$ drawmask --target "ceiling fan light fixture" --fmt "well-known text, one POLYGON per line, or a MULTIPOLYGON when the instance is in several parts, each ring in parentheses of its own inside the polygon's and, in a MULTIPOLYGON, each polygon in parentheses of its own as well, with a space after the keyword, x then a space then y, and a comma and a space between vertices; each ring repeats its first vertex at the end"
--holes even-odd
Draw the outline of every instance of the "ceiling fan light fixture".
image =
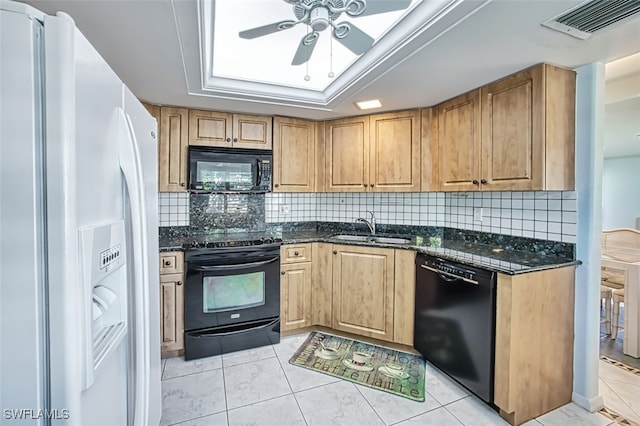
POLYGON ((311 28, 315 31, 319 32, 324 30, 330 25, 329 20, 329 12, 327 8, 323 7, 317 7, 311 10, 309 19, 311 28))
POLYGON ((360 101, 356 101, 355 104, 360 110, 364 110, 378 108, 382 107, 382 105, 379 99, 372 99, 374 100, 360 101))

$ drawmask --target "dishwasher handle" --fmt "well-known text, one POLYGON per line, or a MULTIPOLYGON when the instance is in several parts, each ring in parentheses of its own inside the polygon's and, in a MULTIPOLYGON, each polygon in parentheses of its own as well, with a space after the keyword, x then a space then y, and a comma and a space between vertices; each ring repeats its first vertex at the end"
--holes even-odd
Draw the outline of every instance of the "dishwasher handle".
POLYGON ((445 281, 452 282, 459 280, 461 280, 474 285, 479 285, 478 281, 470 279, 457 275, 442 271, 432 267, 421 264, 420 267, 427 270, 434 272, 440 275, 445 281))

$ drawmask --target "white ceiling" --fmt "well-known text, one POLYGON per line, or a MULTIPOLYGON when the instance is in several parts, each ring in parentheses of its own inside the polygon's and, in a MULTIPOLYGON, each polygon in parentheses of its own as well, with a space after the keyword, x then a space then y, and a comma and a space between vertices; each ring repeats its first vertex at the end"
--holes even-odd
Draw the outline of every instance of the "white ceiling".
MULTIPOLYGON (((542 27, 541 23, 579 4, 582 0, 459 0, 453 2, 460 13, 448 22, 445 18, 400 46, 380 46, 395 50, 387 60, 373 65, 351 80, 327 103, 290 102, 276 97, 245 96, 231 91, 203 91, 198 36, 198 0, 29 0, 24 1, 49 14, 63 10, 73 18, 80 29, 134 93, 140 98, 151 103, 261 114, 290 116, 314 119, 327 119, 361 114, 352 102, 379 97, 383 104, 381 112, 432 105, 542 61, 572 69, 593 62, 608 63, 640 52, 640 15, 595 34, 588 40, 582 40, 542 27)), ((605 156, 640 155, 640 83, 640 54, 616 66, 607 67, 607 86, 605 114, 605 156)), ((292 36, 289 45, 275 44, 270 48, 294 51, 299 41, 292 36)), ((263 0, 253 0, 257 7, 263 0)), ((361 57, 366 59, 373 49, 361 57)), ((260 68, 259 60, 252 65, 260 68)))

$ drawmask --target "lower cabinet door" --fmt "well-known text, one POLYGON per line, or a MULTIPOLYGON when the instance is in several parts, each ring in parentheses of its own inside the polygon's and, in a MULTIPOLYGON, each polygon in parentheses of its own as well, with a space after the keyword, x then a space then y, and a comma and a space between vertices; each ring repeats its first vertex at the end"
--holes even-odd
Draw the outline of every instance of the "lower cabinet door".
POLYGON ((281 279, 280 283, 281 303, 281 331, 292 330, 309 326, 312 324, 311 319, 311 262, 304 262, 306 263, 281 264, 281 279))
POLYGON ((182 274, 169 274, 160 276, 161 318, 161 352, 174 351, 179 351, 184 349, 184 320, 183 311, 184 307, 183 300, 184 287, 182 274))
POLYGON ((392 342, 394 333, 394 249, 389 249, 357 246, 333 245, 333 328, 339 330, 392 342))

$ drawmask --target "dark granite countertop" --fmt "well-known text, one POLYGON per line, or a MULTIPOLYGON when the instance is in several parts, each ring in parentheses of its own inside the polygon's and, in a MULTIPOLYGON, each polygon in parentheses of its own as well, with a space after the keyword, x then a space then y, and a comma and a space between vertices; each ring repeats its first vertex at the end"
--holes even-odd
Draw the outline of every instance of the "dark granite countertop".
POLYGON ((219 233, 192 235, 161 235, 159 244, 161 251, 183 250, 183 245, 196 241, 201 242, 253 240, 263 238, 281 238, 284 244, 319 242, 348 245, 371 246, 411 250, 507 274, 517 274, 581 264, 576 260, 559 256, 555 253, 549 253, 547 247, 526 247, 530 250, 523 250, 514 239, 502 238, 490 239, 479 237, 470 240, 454 232, 434 233, 432 229, 421 230, 415 229, 412 234, 393 232, 377 233, 376 237, 400 237, 410 239, 408 244, 392 244, 369 241, 347 241, 334 238, 337 234, 362 235, 368 234, 348 230, 324 229, 301 227, 297 229, 288 229, 281 227, 274 227, 263 231, 253 232, 219 233))

